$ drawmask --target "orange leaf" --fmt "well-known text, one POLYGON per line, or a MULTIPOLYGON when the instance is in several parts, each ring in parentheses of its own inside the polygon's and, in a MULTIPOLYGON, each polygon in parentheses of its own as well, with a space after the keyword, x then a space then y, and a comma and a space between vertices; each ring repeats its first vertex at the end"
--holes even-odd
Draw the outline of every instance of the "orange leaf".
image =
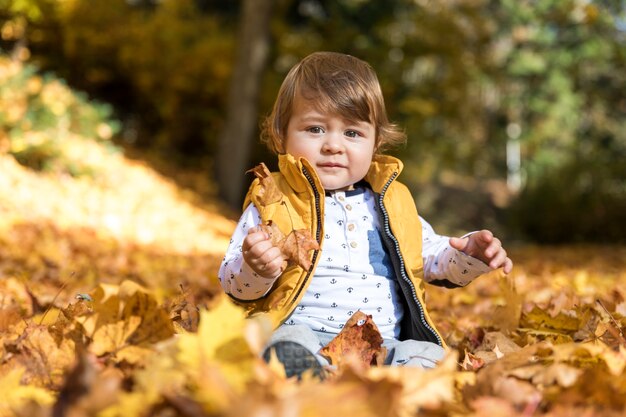
POLYGON ((285 238, 284 234, 282 232, 275 223, 270 219, 267 224, 262 224, 259 226, 261 230, 268 234, 273 245, 278 247, 282 249, 282 245, 285 238))
POLYGON ((262 163, 247 171, 246 174, 252 172, 260 182, 259 200, 264 206, 278 202, 282 200, 283 195, 277 186, 270 171, 264 163, 262 163))
POLYGON ((311 262, 308 255, 309 251, 320 249, 318 242, 314 239, 312 237, 309 230, 305 229, 298 229, 290 232, 279 247, 288 260, 295 263, 307 271, 311 266, 311 262))
POLYGON ((320 354, 329 358, 332 365, 340 365, 345 362, 347 357, 350 357, 364 367, 368 367, 374 364, 381 364, 386 354, 386 348, 382 347, 383 339, 377 327, 373 321, 371 315, 367 315, 359 310, 353 314, 339 334, 327 345, 320 350, 320 354))
POLYGON ((466 350, 464 359, 461 365, 462 368, 467 371, 475 371, 481 368, 485 365, 485 361, 477 356, 474 355, 466 350))

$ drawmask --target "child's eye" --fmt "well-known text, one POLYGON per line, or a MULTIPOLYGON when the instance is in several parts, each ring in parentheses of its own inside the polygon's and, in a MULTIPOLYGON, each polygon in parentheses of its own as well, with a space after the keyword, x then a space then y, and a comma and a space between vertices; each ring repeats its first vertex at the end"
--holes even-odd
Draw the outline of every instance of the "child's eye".
POLYGON ((345 134, 347 137, 354 138, 361 136, 362 135, 358 132, 354 130, 349 130, 345 132, 345 134))
POLYGON ((309 131, 311 133, 318 134, 323 133, 323 129, 321 127, 317 126, 312 126, 314 127, 310 127, 306 130, 309 131))

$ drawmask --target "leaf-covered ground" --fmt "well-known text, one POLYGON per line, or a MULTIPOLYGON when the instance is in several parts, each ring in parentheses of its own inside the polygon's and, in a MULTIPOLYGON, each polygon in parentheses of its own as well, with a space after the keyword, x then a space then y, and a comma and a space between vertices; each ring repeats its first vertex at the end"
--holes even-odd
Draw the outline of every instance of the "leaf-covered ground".
POLYGON ((496 273, 483 277, 465 289, 447 290, 428 288, 428 306, 452 349, 446 359, 434 370, 376 367, 366 368, 350 360, 323 382, 307 377, 300 383, 286 378, 277 363, 266 364, 257 356, 270 329, 263 320, 249 320, 221 294, 214 277, 234 224, 215 206, 201 205, 191 192, 184 191, 145 166, 90 143, 77 141, 66 148, 94 167, 93 175, 75 177, 60 173, 37 173, 20 165, 10 156, 0 154, 0 416, 346 416, 617 416, 626 414, 626 341, 622 330, 626 322, 626 249, 621 247, 513 248, 514 272, 507 278, 496 273))

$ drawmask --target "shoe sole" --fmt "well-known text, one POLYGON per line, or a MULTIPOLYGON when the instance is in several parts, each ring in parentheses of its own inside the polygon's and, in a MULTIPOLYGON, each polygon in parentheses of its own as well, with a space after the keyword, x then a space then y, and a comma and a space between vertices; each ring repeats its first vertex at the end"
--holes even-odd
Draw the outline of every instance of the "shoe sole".
POLYGON ((314 376, 323 380, 323 368, 314 355, 307 349, 303 346, 295 342, 287 341, 280 341, 272 344, 264 353, 263 357, 265 361, 269 362, 271 355, 271 351, 274 350, 277 358, 283 365, 287 377, 297 376, 298 380, 302 380, 302 374, 310 370, 314 376))

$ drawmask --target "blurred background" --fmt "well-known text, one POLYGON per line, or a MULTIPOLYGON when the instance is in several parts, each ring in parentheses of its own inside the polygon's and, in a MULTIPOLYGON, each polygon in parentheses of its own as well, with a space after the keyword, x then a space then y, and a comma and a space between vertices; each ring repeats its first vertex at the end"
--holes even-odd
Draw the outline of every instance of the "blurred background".
POLYGON ((293 65, 311 52, 325 50, 349 53, 370 63, 378 73, 390 118, 406 129, 408 145, 390 152, 402 158, 406 166, 402 179, 412 190, 421 214, 442 234, 455 234, 484 227, 490 228, 510 242, 559 243, 583 242, 612 243, 626 242, 626 1, 622 0, 384 0, 0 0, 0 155, 10 155, 28 169, 82 178, 96 175, 83 156, 68 157, 63 149, 73 138, 100 143, 108 149, 146 162, 189 187, 195 187, 205 199, 215 199, 229 216, 235 219, 251 177, 244 172, 262 160, 275 168, 274 159, 259 143, 258 125, 269 112, 282 79, 293 65))

